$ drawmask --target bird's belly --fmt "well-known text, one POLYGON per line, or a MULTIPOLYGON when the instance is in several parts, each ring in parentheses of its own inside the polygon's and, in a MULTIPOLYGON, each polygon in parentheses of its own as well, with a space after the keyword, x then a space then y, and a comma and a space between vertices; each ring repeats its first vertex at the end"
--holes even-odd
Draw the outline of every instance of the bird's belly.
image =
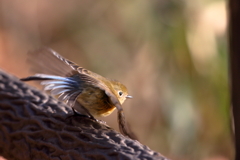
POLYGON ((85 90, 84 88, 82 92, 77 99, 78 102, 84 107, 94 116, 107 116, 112 113, 115 109, 115 106, 110 103, 109 98, 105 93, 105 92, 97 88, 87 87, 85 90))

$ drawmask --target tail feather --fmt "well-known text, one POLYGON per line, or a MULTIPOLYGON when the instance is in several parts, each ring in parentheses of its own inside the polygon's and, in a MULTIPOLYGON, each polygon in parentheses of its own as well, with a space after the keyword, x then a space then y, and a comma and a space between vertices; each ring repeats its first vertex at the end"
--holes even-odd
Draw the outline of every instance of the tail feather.
POLYGON ((131 131, 125 119, 125 117, 123 111, 124 110, 118 110, 118 117, 119 129, 121 133, 127 136, 132 139, 137 140, 137 136, 131 131))

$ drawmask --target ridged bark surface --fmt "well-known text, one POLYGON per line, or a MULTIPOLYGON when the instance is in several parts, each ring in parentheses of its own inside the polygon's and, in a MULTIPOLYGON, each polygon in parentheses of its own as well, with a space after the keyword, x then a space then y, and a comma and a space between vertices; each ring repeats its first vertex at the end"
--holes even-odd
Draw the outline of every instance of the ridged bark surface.
POLYGON ((137 141, 127 138, 110 128, 84 117, 78 116, 73 116, 72 110, 62 102, 59 102, 50 96, 22 82, 15 77, 9 75, 0 70, 0 154, 9 160, 84 160, 112 160, 110 159, 125 160, 131 159, 135 160, 140 159, 150 160, 154 159, 167 160, 158 153, 151 150, 137 141))

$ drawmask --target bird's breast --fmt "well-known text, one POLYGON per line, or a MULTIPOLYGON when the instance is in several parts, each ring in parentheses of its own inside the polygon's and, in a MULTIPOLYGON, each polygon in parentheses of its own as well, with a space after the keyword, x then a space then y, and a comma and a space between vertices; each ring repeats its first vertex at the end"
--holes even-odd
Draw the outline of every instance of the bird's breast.
POLYGON ((84 107, 94 116, 107 116, 113 112, 115 108, 115 106, 111 103, 109 98, 104 91, 96 87, 92 86, 86 86, 88 87, 84 87, 80 95, 78 96, 77 101, 84 107))

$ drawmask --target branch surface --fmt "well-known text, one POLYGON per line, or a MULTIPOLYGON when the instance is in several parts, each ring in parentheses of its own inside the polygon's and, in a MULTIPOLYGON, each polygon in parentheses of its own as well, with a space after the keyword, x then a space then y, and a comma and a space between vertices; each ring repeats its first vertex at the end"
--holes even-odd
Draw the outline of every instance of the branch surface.
POLYGON ((0 154, 9 160, 34 160, 49 160, 107 160, 113 159, 122 160, 127 160, 131 159, 136 160, 140 159, 151 160, 168 160, 160 154, 152 150, 135 140, 130 139, 126 137, 106 126, 98 123, 88 118, 77 116, 69 116, 73 115, 72 111, 69 107, 50 96, 37 90, 30 86, 18 80, 18 78, 11 76, 0 70, 0 154))

